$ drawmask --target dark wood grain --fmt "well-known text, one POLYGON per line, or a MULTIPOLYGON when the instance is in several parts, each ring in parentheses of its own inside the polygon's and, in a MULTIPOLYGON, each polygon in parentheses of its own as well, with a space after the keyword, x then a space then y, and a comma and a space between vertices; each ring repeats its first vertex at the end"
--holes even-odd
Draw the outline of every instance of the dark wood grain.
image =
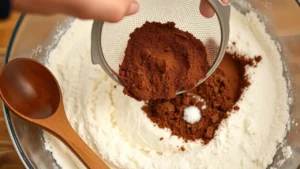
POLYGON ((17 154, 14 150, 1 150, 0 153, 0 168, 3 169, 23 169, 25 168, 19 159, 18 155, 17 154))

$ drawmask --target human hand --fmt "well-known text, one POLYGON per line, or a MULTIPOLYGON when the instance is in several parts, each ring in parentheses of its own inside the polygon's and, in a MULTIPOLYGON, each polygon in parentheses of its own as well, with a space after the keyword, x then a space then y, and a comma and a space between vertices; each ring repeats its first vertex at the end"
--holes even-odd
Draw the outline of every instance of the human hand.
MULTIPOLYGON (((92 19, 105 21, 110 22, 118 22, 126 16, 132 15, 138 12, 139 8, 139 4, 134 0, 12 0, 12 5, 13 9, 23 12, 30 13, 34 13, 45 14, 47 15, 60 13, 69 15, 77 17, 83 19, 92 19)), ((210 5, 206 0, 202 0, 200 6, 200 13, 204 16, 208 18, 212 17, 214 15, 214 11, 210 5)), ((228 3, 228 0, 222 0, 223 3, 228 3)))
POLYGON ((105 21, 110 22, 118 22, 126 16, 134 14, 139 11, 139 4, 134 0, 11 0, 13 9, 19 11, 29 13, 36 13, 49 15, 58 13, 65 14, 77 17, 83 19, 92 19, 105 21))
MULTIPOLYGON (((213 17, 214 13, 214 10, 210 5, 207 0, 201 0, 200 7, 200 13, 204 16, 208 18, 209 18, 213 17)), ((220 0, 224 3, 228 3, 228 0, 220 0)))

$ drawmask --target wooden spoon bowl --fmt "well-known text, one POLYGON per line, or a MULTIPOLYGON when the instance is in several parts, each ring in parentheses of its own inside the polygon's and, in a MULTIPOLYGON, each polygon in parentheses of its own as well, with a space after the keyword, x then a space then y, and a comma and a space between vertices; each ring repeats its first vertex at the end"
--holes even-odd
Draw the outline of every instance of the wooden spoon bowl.
POLYGON ((0 96, 7 107, 18 116, 32 123, 41 127, 54 135, 66 144, 83 163, 88 168, 94 169, 98 168, 105 169, 109 168, 88 146, 78 135, 73 129, 68 120, 65 113, 61 91, 58 83, 54 76, 45 66, 34 60, 29 58, 18 58, 9 62, 4 66, 0 76, 0 96))

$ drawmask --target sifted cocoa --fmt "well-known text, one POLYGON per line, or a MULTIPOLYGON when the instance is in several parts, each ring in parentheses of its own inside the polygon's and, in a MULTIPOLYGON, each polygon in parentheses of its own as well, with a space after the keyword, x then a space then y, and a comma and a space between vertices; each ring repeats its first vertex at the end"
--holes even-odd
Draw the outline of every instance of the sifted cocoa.
POLYGON ((170 99, 176 97, 176 91, 180 89, 189 89, 194 87, 199 80, 205 76, 209 67, 206 50, 202 42, 194 37, 192 34, 177 29, 174 22, 169 22, 164 24, 156 22, 146 22, 142 27, 136 28, 134 32, 130 34, 130 38, 126 49, 124 59, 121 65, 120 64, 119 77, 120 81, 124 87, 124 93, 138 100, 163 99, 163 98, 170 99))
POLYGON ((236 103, 240 98, 244 89, 250 85, 250 84, 245 73, 245 69, 246 65, 256 67, 258 62, 261 61, 261 57, 254 57, 257 59, 245 59, 245 57, 232 54, 226 53, 222 62, 219 67, 212 76, 207 79, 204 83, 200 85, 189 93, 177 96, 173 99, 169 99, 149 100, 147 104, 143 108, 149 118, 161 128, 168 128, 171 130, 172 134, 180 137, 187 141, 192 140, 202 139, 205 145, 213 138, 215 133, 223 119, 227 118, 232 110, 240 110, 236 103), (201 119, 199 122, 192 124, 187 123, 183 118, 184 110, 187 107, 192 105, 198 107, 201 112, 201 119), (205 101, 198 101, 202 99, 205 101))

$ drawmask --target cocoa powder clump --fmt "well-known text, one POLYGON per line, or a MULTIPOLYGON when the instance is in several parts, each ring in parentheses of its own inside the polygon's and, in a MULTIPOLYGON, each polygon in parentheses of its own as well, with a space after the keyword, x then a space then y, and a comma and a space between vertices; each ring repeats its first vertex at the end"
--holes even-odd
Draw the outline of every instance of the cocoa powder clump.
POLYGON ((168 128, 171 130, 172 134, 182 138, 186 141, 190 140, 194 141, 200 139, 206 144, 214 137, 215 133, 223 119, 226 119, 230 114, 230 112, 240 110, 236 103, 240 98, 245 88, 249 86, 250 84, 246 75, 245 76, 246 71, 245 66, 250 66, 255 67, 262 59, 247 59, 245 57, 234 54, 226 53, 222 62, 217 70, 205 82, 194 89, 191 92, 176 96, 174 99, 169 99, 149 100, 143 108, 149 118, 161 128, 168 128), (201 112, 201 120, 193 124, 189 124, 183 119, 184 113, 184 109, 190 106, 196 106, 201 112), (204 104, 206 108, 203 108, 204 104))
POLYGON ((138 100, 173 99, 176 95, 176 91, 180 89, 189 89, 194 87, 200 79, 205 77, 209 67, 206 50, 202 42, 194 37, 192 34, 177 29, 174 22, 169 22, 164 24, 156 22, 146 22, 142 27, 136 28, 134 32, 130 34, 130 38, 126 49, 124 59, 121 65, 120 64, 119 77, 120 81, 124 87, 124 93, 138 100))

